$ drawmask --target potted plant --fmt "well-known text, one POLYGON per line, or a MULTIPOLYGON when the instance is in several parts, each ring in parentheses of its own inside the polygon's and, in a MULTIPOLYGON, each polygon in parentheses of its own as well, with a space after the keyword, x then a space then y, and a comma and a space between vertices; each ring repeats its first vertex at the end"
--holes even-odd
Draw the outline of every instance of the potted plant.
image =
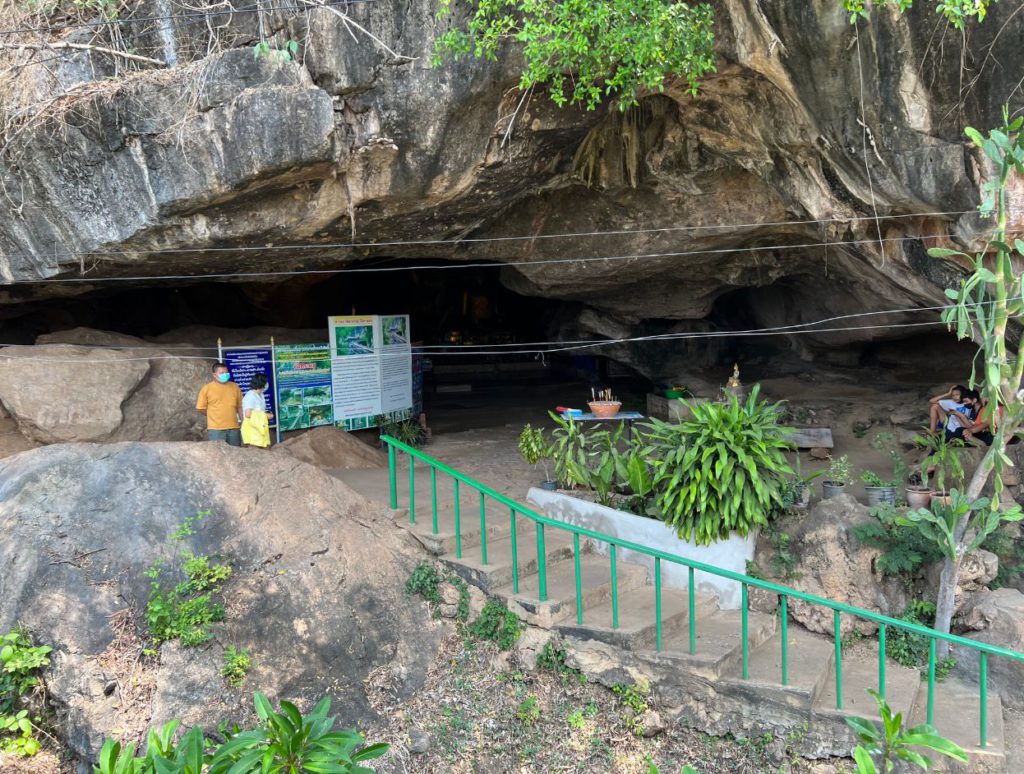
POLYGON ((674 425, 653 419, 647 439, 656 505, 663 521, 683 540, 702 546, 730 538, 732 534, 743 537, 767 524, 770 515, 782 507, 781 488, 786 476, 793 473, 783 453, 792 448, 786 429, 779 426, 780 406, 759 400, 759 388, 755 387, 744 402, 731 395, 727 403, 689 403, 693 418, 674 425))
POLYGON ((906 483, 907 473, 907 464, 897 449, 895 436, 890 432, 881 432, 876 434, 870 445, 877 450, 887 452, 892 465, 892 475, 890 479, 885 479, 879 474, 871 470, 864 470, 861 475, 861 479, 865 484, 868 505, 874 507, 884 504, 896 505, 896 488, 906 483))
MULTIPOLYGON (((925 448, 927 452, 920 465, 920 475, 922 486, 929 494, 929 501, 937 501, 948 506, 951 502, 946 486, 947 476, 952 478, 959 489, 963 489, 965 474, 959 455, 963 444, 958 440, 950 441, 946 439, 945 434, 940 434, 933 436, 921 436, 914 440, 921 446, 925 448), (936 485, 933 487, 928 486, 932 481, 936 485)), ((917 507, 927 507, 927 504, 917 507)))
POLYGON ((540 462, 544 471, 544 478, 541 484, 542 489, 553 491, 557 489, 557 483, 551 478, 547 462, 553 456, 554 450, 552 445, 548 444, 543 429, 533 428, 530 424, 526 424, 520 434, 518 441, 518 448, 525 461, 535 469, 540 462))
POLYGON ((846 485, 850 482, 851 470, 848 455, 843 455, 837 458, 829 456, 830 464, 823 485, 823 499, 830 499, 843 493, 846 485))
POLYGON ((806 476, 802 474, 801 457, 798 451, 795 460, 795 474, 787 489, 792 490, 786 493, 791 502, 788 506, 795 510, 803 510, 808 507, 810 500, 810 483, 815 479, 825 474, 825 471, 814 471, 806 476))

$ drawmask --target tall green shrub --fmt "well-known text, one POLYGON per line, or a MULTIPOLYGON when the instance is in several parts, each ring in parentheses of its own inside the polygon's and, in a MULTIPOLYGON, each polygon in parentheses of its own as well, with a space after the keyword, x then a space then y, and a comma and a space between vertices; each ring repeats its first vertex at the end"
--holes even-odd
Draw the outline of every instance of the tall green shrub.
POLYGON ((657 504, 664 522, 677 530, 680 537, 704 545, 726 538, 734 531, 744 536, 752 529, 767 524, 770 512, 781 506, 780 487, 782 476, 793 472, 783 454, 790 447, 785 429, 778 425, 780 406, 759 399, 759 388, 755 387, 744 403, 731 396, 727 403, 688 403, 693 418, 675 425, 654 420, 648 438, 657 504))

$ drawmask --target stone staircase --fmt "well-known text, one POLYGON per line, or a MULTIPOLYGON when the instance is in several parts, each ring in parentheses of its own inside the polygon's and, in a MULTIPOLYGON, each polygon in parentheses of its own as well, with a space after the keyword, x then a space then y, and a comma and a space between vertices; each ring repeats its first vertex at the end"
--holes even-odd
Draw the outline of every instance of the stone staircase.
MULTIPOLYGON (((778 615, 748 610, 748 679, 742 677, 741 611, 719 609, 714 595, 696 593, 694 606, 695 654, 689 651, 689 609, 687 589, 662 587, 662 650, 656 650, 655 594, 648 568, 621 560, 617 561, 618 627, 614 628, 610 560, 587 539, 579 541, 583 624, 577 621, 573 534, 546 527, 545 542, 548 600, 539 601, 536 527, 531 519, 517 515, 514 530, 509 509, 489 499, 486 503, 486 565, 483 559, 479 493, 466 486, 460 487, 461 558, 457 557, 453 485, 440 474, 437 479, 437 532, 433 532, 430 472, 416 472, 415 525, 409 522, 407 491, 408 475, 399 471, 401 508, 394 512, 396 522, 417 538, 424 548, 466 580, 506 604, 528 623, 557 631, 584 670, 611 685, 641 673, 696 725, 711 733, 744 736, 769 731, 786 738, 802 754, 848 756, 857 742, 845 722, 846 716, 877 717, 875 702, 866 691, 878 685, 877 645, 870 640, 842 651, 843 710, 836 709, 835 652, 833 638, 809 632, 794 622, 788 625, 788 685, 781 684, 781 638, 778 615), (518 567, 518 592, 513 587, 513 566, 518 567)), ((936 770, 972 772, 1009 772, 1004 715, 997 692, 988 691, 988 745, 978 748, 979 706, 977 685, 950 678, 936 684, 934 726, 970 753, 967 767, 941 759, 936 770)), ((886 697, 892 707, 917 723, 925 722, 928 686, 919 671, 887 661, 886 697)), ((338 477, 369 498, 388 503, 387 471, 337 471, 338 477)), ((1024 723, 1008 713, 1006 722, 1016 723, 1014 739, 1024 733, 1024 723)))

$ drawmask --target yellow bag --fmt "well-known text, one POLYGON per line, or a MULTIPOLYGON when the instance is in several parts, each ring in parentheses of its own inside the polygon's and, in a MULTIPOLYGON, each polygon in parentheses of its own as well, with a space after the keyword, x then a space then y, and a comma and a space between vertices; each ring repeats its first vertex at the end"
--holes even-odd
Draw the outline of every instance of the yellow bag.
POLYGON ((265 448, 270 446, 269 420, 266 412, 254 409, 243 421, 241 427, 241 435, 243 444, 265 448))

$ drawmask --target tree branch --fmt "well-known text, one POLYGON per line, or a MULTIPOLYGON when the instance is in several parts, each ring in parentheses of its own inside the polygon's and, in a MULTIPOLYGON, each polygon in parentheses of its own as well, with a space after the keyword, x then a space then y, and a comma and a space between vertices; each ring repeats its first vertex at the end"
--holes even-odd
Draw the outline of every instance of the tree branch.
POLYGON ((61 41, 49 43, 32 43, 28 42, 10 43, 0 43, 0 49, 13 50, 21 50, 25 49, 46 51, 53 50, 82 50, 121 58, 145 64, 167 67, 164 61, 101 46, 61 41))

